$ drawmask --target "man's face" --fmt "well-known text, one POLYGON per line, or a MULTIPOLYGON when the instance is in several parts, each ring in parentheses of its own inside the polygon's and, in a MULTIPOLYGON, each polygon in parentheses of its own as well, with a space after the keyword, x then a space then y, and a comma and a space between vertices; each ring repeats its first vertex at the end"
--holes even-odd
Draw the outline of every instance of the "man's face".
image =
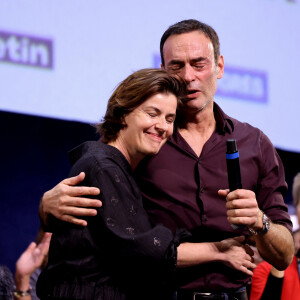
POLYGON ((217 80, 223 76, 224 66, 224 61, 222 56, 220 56, 217 65, 215 62, 213 45, 209 38, 199 31, 193 31, 193 32, 176 35, 171 35, 166 41, 163 47, 163 53, 165 64, 165 68, 170 74, 179 76, 186 81, 188 93, 185 103, 186 108, 188 108, 197 111, 208 101, 213 100, 217 86, 217 80))

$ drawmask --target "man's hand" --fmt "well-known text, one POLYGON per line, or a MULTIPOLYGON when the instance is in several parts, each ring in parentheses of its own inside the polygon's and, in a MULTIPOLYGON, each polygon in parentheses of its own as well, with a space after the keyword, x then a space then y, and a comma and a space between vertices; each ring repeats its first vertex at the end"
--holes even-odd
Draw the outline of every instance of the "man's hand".
POLYGON ((85 172, 81 172, 78 176, 65 179, 58 184, 52 189, 48 191, 44 194, 40 204, 40 210, 39 208, 40 215, 46 226, 48 222, 48 215, 51 214, 63 221, 83 226, 87 226, 87 222, 76 217, 85 216, 94 216, 97 214, 97 210, 90 207, 98 208, 102 206, 102 202, 99 200, 86 198, 77 196, 97 195, 100 193, 100 189, 93 187, 75 186, 83 180, 85 176, 85 172))
POLYGON ((41 242, 38 246, 35 242, 31 242, 27 249, 24 251, 16 263, 16 267, 15 280, 17 290, 28 290, 29 288, 30 277, 42 264, 49 251, 49 246, 52 233, 45 233, 41 242))
POLYGON ((246 244, 242 244, 246 238, 244 236, 240 236, 235 238, 230 238, 217 243, 216 244, 218 249, 222 255, 222 260, 224 264, 232 268, 243 272, 251 276, 253 275, 253 269, 257 266, 252 262, 254 261, 253 257, 254 253, 250 246, 246 244))
POLYGON ((226 197, 226 204, 228 220, 231 224, 241 225, 245 225, 254 229, 258 230, 263 228, 263 224, 262 220, 263 218, 263 214, 260 210, 257 203, 256 197, 254 192, 250 190, 240 189, 230 192, 227 190, 219 190, 218 193, 221 196, 226 197))
MULTIPOLYGON (((268 233, 261 235, 253 235, 252 238, 262 258, 279 270, 283 270, 286 269, 293 259, 294 251, 294 245, 292 236, 288 229, 282 225, 270 222, 268 233)), ((255 193, 249 190, 242 189, 238 189, 231 192, 227 190, 219 190, 218 193, 221 196, 226 197, 226 204, 228 220, 230 223, 240 225, 245 225, 256 231, 263 229, 263 213, 259 208, 256 200, 255 193)))

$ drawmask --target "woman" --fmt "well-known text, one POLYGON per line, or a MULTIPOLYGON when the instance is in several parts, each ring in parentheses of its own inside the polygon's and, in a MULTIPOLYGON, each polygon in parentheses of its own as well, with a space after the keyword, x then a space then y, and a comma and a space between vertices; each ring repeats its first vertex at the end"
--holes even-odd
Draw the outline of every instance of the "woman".
MULTIPOLYGON (((156 154, 168 138, 172 134, 178 100, 182 93, 182 88, 177 79, 158 69, 145 69, 133 73, 119 85, 109 100, 104 122, 97 127, 101 137, 101 142, 87 142, 72 151, 70 157, 73 165, 71 175, 84 171, 86 176, 82 184, 101 188, 100 198, 103 203, 96 217, 88 218, 88 226, 83 228, 54 219, 49 221, 53 231, 49 254, 49 263, 39 279, 37 289, 38 296, 42 299, 168 299, 171 295, 169 287, 176 266, 188 266, 201 263, 206 258, 204 253, 197 252, 197 244, 178 244, 187 233, 182 232, 174 235, 166 228, 160 225, 152 226, 142 205, 142 197, 132 175, 133 170, 144 157, 156 154)), ((229 255, 220 252, 215 245, 209 244, 207 249, 219 256, 219 260, 228 260, 229 255)), ((249 255, 242 262, 251 264, 249 255)), ((218 246, 226 247, 221 241, 218 246)))

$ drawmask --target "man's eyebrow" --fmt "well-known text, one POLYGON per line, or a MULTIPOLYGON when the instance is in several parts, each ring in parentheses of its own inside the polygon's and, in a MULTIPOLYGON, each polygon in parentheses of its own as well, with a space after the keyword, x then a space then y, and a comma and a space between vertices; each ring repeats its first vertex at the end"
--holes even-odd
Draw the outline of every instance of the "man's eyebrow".
POLYGON ((205 61, 207 60, 207 57, 197 57, 199 58, 192 59, 191 62, 194 63, 205 61))
MULTIPOLYGON (((206 57, 198 57, 193 59, 192 58, 191 63, 195 63, 205 61, 209 59, 206 57)), ((168 64, 169 65, 181 65, 185 63, 183 61, 174 59, 175 60, 171 60, 168 64)))
POLYGON ((179 64, 179 65, 184 64, 184 62, 180 60, 171 60, 168 64, 168 65, 172 65, 179 64))

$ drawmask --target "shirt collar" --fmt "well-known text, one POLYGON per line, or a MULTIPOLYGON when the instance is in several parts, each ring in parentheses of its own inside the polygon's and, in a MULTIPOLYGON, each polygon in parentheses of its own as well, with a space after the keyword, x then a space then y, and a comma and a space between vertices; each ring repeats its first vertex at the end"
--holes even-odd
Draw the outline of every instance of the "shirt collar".
MULTIPOLYGON (((218 104, 214 102, 213 111, 214 111, 214 115, 216 122, 216 131, 221 134, 225 134, 227 131, 230 135, 234 130, 234 124, 232 118, 225 114, 218 104)), ((187 143, 184 141, 182 141, 182 139, 178 132, 178 130, 175 125, 174 132, 174 133, 169 139, 169 140, 175 142, 176 144, 187 143)), ((185 148, 186 145, 181 145, 182 148, 185 148)))
POLYGON ((105 156, 112 160, 119 165, 122 169, 126 170, 129 174, 132 174, 132 169, 129 163, 123 154, 115 147, 105 144, 100 141, 88 141, 81 144, 70 151, 69 152, 69 158, 71 165, 75 164, 81 157, 87 154, 92 153, 95 155, 101 154, 103 157, 105 156))
POLYGON ((232 120, 229 116, 225 114, 218 104, 214 102, 214 108, 213 106, 214 116, 216 121, 216 125, 217 131, 223 134, 225 134, 225 132, 232 133, 234 130, 234 124, 232 120))

